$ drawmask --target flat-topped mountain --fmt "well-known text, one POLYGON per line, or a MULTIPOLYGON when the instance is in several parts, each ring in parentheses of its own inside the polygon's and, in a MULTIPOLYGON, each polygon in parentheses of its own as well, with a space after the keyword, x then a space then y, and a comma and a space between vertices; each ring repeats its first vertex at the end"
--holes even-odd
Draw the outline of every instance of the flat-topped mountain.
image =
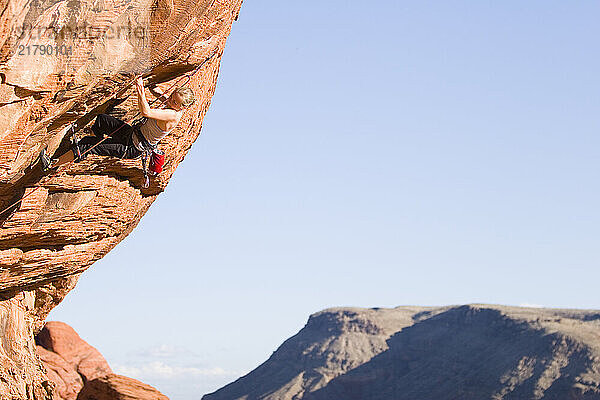
POLYGON ((400 307, 389 309, 338 308, 325 310, 311 316, 303 329, 280 346, 267 361, 245 376, 213 393, 204 396, 203 400, 300 400, 367 399, 371 400, 518 399, 600 399, 600 311, 527 308, 487 305, 465 305, 446 307, 400 307))

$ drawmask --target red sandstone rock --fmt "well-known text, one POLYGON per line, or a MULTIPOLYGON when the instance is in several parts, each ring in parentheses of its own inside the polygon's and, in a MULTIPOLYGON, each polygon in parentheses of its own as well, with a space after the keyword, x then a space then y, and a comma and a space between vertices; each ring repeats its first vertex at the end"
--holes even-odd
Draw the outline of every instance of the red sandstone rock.
POLYGON ((46 323, 44 327, 36 337, 38 344, 36 351, 47 370, 47 376, 55 385, 54 400, 68 400, 83 399, 96 400, 109 399, 113 400, 124 399, 169 399, 152 387, 134 379, 114 374, 108 364, 99 351, 80 338, 73 328, 63 322, 51 321, 46 323))
POLYGON ((161 393, 151 386, 140 382, 134 379, 115 374, 111 374, 106 376, 87 382, 77 398, 77 400, 169 400, 169 398, 161 393))
POLYGON ((59 355, 40 346, 36 346, 36 351, 45 367, 47 372, 48 379, 56 384, 54 396, 54 400, 74 400, 83 387, 83 381, 81 377, 71 365, 71 364, 59 355))
POLYGON ((36 342, 44 348, 62 357, 76 372, 80 374, 84 381, 88 381, 112 373, 112 371, 104 358, 99 351, 79 337, 73 328, 63 322, 55 321, 48 321, 36 337, 36 342))
MULTIPOLYGON (((0 214, 0 312, 2 319, 0 330, 0 399, 51 399, 52 387, 35 352, 34 333, 41 328, 44 318, 76 284, 78 276, 94 262, 101 258, 132 231, 160 192, 164 190, 170 178, 198 136, 215 88, 222 54, 233 22, 238 16, 242 0, 26 0, 0 0, 0 211, 9 210, 0 214), (187 83, 195 92, 197 101, 185 114, 179 125, 160 145, 166 156, 164 171, 145 190, 139 160, 120 160, 91 156, 83 162, 67 166, 54 175, 42 177, 39 168, 30 168, 42 147, 47 146, 50 153, 67 146, 65 127, 76 120, 79 126, 89 124, 95 116, 115 105, 114 97, 124 98, 117 106, 127 121, 138 111, 129 73, 143 72, 148 82, 165 90, 214 54, 187 83), (80 25, 84 23, 104 31, 132 22, 147 29, 143 42, 126 35, 111 41, 105 38, 97 41, 90 36, 65 36, 58 41, 57 33, 66 31, 70 24, 80 25), (22 58, 19 54, 19 44, 54 46, 64 44, 73 50, 67 58, 40 56, 22 58), (22 36, 14 31, 24 25, 51 29, 48 36, 34 37, 34 29, 25 30, 22 36)), ((82 360, 77 366, 87 374, 94 376, 82 360)))
POLYGON ((0 399, 4 400, 23 399, 51 399, 54 385, 44 373, 43 367, 35 352, 35 343, 33 339, 33 318, 31 313, 34 307, 34 296, 32 292, 22 292, 0 302, 0 332, 1 336, 0 357, 0 399))
POLYGON ((33 289, 82 272, 109 251, 132 230, 167 183, 199 134, 203 119, 214 93, 221 55, 232 23, 239 11, 241 1, 208 0, 142 1, 125 0, 115 1, 112 9, 94 11, 95 1, 43 1, 36 6, 25 0, 20 11, 17 3, 0 3, 0 44, 5 43, 0 52, 7 59, 0 64, 0 211, 28 196, 0 216, 0 292, 33 289), (90 156, 84 162, 64 167, 57 175, 42 177, 36 168, 29 168, 43 146, 48 146, 50 154, 66 146, 65 129, 68 123, 77 121, 80 126, 90 123, 95 116, 114 105, 114 95, 126 99, 117 106, 128 121, 137 113, 137 100, 130 85, 132 77, 124 73, 137 70, 130 65, 142 65, 151 84, 166 89, 215 53, 187 83, 195 92, 197 101, 185 114, 179 125, 160 145, 167 154, 164 171, 152 180, 149 189, 142 189, 143 177, 139 160, 120 160, 104 157, 90 156), (20 42, 7 32, 24 22, 45 27, 53 17, 78 20, 103 29, 140 15, 148 18, 149 44, 142 54, 123 50, 123 63, 112 65, 102 61, 117 59, 114 49, 132 47, 126 40, 109 46, 77 40, 67 41, 78 52, 69 61, 68 68, 58 62, 22 64, 16 47, 20 42))

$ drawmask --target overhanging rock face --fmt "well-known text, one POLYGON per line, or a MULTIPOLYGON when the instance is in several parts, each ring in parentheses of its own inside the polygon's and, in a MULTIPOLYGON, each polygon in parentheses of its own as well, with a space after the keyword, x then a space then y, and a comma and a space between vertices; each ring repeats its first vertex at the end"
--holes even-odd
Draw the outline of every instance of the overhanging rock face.
MULTIPOLYGON (((233 22, 237 17, 243 0, 0 0, 0 210, 0 289, 3 317, 2 338, 11 337, 0 349, 0 395, 9 398, 46 398, 48 391, 31 345, 33 335, 47 314, 75 285, 80 274, 114 247, 134 228, 158 194, 164 190, 170 178, 198 136, 216 84, 220 61, 233 22), (196 101, 186 112, 178 127, 162 141, 160 147, 167 154, 164 171, 144 189, 140 161, 91 156, 84 161, 63 167, 57 173, 43 176, 35 161, 42 148, 47 147, 50 154, 68 149, 66 127, 75 121, 79 127, 87 126, 99 113, 109 111, 129 122, 137 112, 137 99, 130 85, 133 75, 141 73, 147 78, 148 86, 164 90, 177 82, 185 82, 195 91, 196 101), (194 75, 189 74, 204 62, 194 75)), ((149 100, 155 97, 148 91, 149 100)))

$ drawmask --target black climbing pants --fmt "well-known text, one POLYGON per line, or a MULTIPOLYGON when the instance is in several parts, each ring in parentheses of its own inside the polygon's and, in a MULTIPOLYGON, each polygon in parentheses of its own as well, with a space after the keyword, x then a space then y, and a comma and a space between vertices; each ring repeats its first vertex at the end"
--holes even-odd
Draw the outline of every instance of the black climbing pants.
POLYGON ((81 154, 89 150, 86 154, 95 154, 105 156, 109 156, 127 159, 133 159, 139 157, 142 153, 133 145, 132 138, 135 128, 116 118, 106 114, 99 114, 91 128, 95 136, 89 136, 82 138, 79 144, 81 154), (104 134, 111 136, 95 147, 92 147, 102 140, 104 134))

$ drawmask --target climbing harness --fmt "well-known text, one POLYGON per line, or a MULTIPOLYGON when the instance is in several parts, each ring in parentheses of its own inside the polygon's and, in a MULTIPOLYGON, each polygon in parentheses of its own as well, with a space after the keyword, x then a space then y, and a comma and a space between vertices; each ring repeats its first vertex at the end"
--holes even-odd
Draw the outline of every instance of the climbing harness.
POLYGON ((133 134, 135 135, 142 146, 142 152, 141 156, 142 160, 142 165, 144 176, 144 182, 143 187, 146 188, 149 186, 149 175, 158 175, 162 170, 165 160, 163 152, 159 150, 157 145, 150 144, 141 132, 139 128, 144 122, 145 118, 143 118, 141 123, 134 124, 133 134))
MULTIPOLYGON (((164 153, 155 148, 153 149, 140 132, 139 135, 148 146, 144 145, 144 149, 151 149, 142 151, 142 161, 145 180, 143 188, 149 187, 149 179, 148 174, 156 175, 161 172, 164 164, 164 153), (146 165, 149 158, 150 172, 148 172, 146 165)), ((158 106, 163 106, 167 99, 165 95, 169 92, 177 85, 183 86, 188 83, 195 74, 209 61, 218 53, 218 46, 209 57, 208 57, 192 70, 187 73, 176 81, 160 96, 165 98, 158 106), (184 83, 180 83, 184 79, 184 83)), ((71 140, 73 147, 75 158, 80 160, 93 149, 115 134, 127 124, 123 124, 93 146, 83 152, 79 152, 78 142, 77 137, 73 138, 75 134, 76 123, 72 123, 68 128, 72 135, 71 140)), ((43 186, 38 186, 31 191, 12 204, 0 211, 0 216, 21 202, 26 198, 43 186)), ((46 152, 47 147, 45 147, 40 154, 39 160, 42 162, 42 169, 47 171, 53 168, 49 165, 43 166, 49 158, 46 152)), ((121 90, 116 94, 126 91, 135 82, 137 76, 121 90)), ((135 120, 142 113, 138 111, 131 120, 135 120)), ((150 106, 160 99, 159 96, 149 104, 150 106)), ((134 123, 134 132, 140 131, 134 123)), ((59 171, 55 171, 50 178, 56 175, 59 171)))

